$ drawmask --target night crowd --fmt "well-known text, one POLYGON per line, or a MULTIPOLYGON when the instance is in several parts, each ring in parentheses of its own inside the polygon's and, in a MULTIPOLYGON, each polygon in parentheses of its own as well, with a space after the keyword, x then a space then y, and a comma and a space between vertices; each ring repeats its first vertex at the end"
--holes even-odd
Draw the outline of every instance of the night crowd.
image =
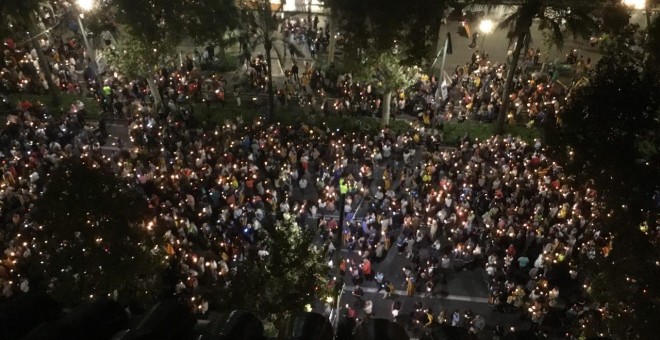
MULTIPOLYGON (((81 28, 71 4, 67 2, 44 2, 37 13, 36 28, 40 34, 26 37, 20 41, 16 41, 10 37, 5 37, 0 48, 0 90, 5 93, 17 92, 31 94, 42 94, 46 92, 49 86, 45 75, 39 63, 39 52, 43 53, 42 59, 51 71, 53 85, 59 88, 62 92, 80 95, 89 90, 93 93, 100 89, 95 76, 95 67, 100 74, 105 72, 105 65, 102 61, 94 67, 91 61, 91 57, 85 46, 81 28)), ((91 43, 97 45, 97 54, 102 54, 103 48, 111 45, 114 41, 113 32, 117 30, 109 15, 97 37, 90 37, 91 43)))
MULTIPOLYGON (((81 157, 105 163, 143 195, 155 217, 145 225, 163 240, 170 267, 176 274, 176 293, 202 315, 208 310, 207 287, 230 282, 233 268, 241 261, 261 261, 270 251, 261 241, 262 225, 269 216, 289 215, 306 228, 317 227, 330 257, 334 230, 340 230, 342 247, 359 253, 362 263, 339 263, 352 285, 377 287, 384 297, 394 299, 392 318, 400 316, 397 289, 379 269, 379 263, 391 249, 407 259, 405 295, 437 296, 447 294, 446 285, 453 271, 483 269, 488 277, 489 303, 500 312, 518 312, 539 326, 551 311, 561 311, 566 322, 574 322, 590 307, 587 296, 589 284, 580 273, 581 264, 609 251, 610 241, 593 221, 601 212, 597 193, 590 183, 575 183, 560 166, 545 156, 541 141, 526 142, 507 135, 480 141, 466 137, 454 148, 441 148, 441 123, 452 120, 492 121, 499 110, 501 89, 506 70, 477 53, 443 82, 435 77, 421 76, 413 91, 397 92, 392 105, 396 114, 413 114, 420 118, 409 130, 352 133, 301 124, 290 126, 254 121, 231 120, 207 129, 200 128, 181 103, 186 96, 213 94, 225 93, 227 85, 219 76, 189 81, 194 70, 162 71, 157 79, 165 109, 156 112, 148 104, 146 83, 109 81, 107 96, 121 103, 119 111, 131 120, 129 129, 134 148, 117 151, 107 158, 102 153, 103 126, 96 131, 85 125, 80 104, 56 119, 44 108, 23 101, 0 136, 0 156, 2 160, 0 252, 0 288, 4 297, 30 290, 30 282, 17 268, 22 259, 37 255, 21 235, 31 227, 29 212, 32 202, 42 193, 49 170, 68 157, 81 157), (346 226, 339 226, 335 217, 340 209, 340 182, 346 183, 346 226)), ((557 69, 543 69, 534 50, 530 49, 523 58, 522 68, 516 77, 510 121, 532 125, 556 118, 565 99, 565 89, 557 80, 557 69)), ((383 101, 369 85, 357 83, 350 75, 326 74, 305 64, 288 71, 281 92, 284 98, 331 89, 341 95, 323 109, 374 115, 383 101)), ((47 42, 60 87, 73 91, 85 60, 78 44, 71 41, 47 42)), ((32 53, 22 52, 6 40, 2 79, 5 85, 38 83, 32 53)), ((435 321, 480 331, 486 325, 482 315, 419 305, 411 312, 420 325, 435 321)), ((256 57, 243 68, 253 82, 265 74, 263 61, 256 57)), ((369 314, 376 300, 350 307, 355 316, 369 314)), ((307 43, 296 23, 285 28, 292 39, 307 43)), ((313 48, 323 50, 325 33, 320 29, 313 48)), ((582 61, 586 73, 590 62, 582 61)), ((310 26, 317 30, 317 19, 310 26)))
POLYGON ((75 112, 58 118, 41 119, 43 110, 25 103, 18 116, 13 116, 2 134, 3 179, 2 216, 4 225, 2 236, 4 258, 0 273, 4 297, 29 289, 29 281, 11 268, 22 258, 37 255, 22 241, 20 230, 30 227, 29 206, 42 190, 48 170, 66 157, 90 157, 99 162, 109 162, 115 172, 143 193, 156 217, 150 224, 166 242, 166 252, 178 274, 177 293, 191 298, 198 310, 205 313, 204 284, 224 280, 239 261, 258 261, 269 252, 259 241, 260 225, 269 214, 291 214, 303 227, 320 218, 319 229, 327 243, 333 238, 329 230, 338 227, 335 219, 322 218, 326 214, 337 214, 339 201, 338 184, 341 179, 349 184, 346 213, 354 213, 359 201, 368 196, 359 219, 348 217, 349 225, 342 229, 343 247, 360 252, 365 262, 347 271, 358 285, 369 279, 385 287, 388 280, 378 273, 378 263, 392 246, 410 261, 404 270, 407 276, 407 294, 442 294, 448 272, 483 267, 488 275, 492 306, 499 310, 518 310, 539 324, 551 309, 564 309, 575 318, 585 306, 584 293, 589 283, 582 280, 578 264, 608 250, 609 242, 590 219, 599 212, 597 192, 588 184, 573 183, 560 166, 545 157, 541 143, 528 144, 514 137, 494 137, 485 141, 465 140, 455 149, 439 149, 436 143, 424 143, 428 136, 416 129, 400 133, 384 129, 378 134, 346 134, 303 125, 292 126, 266 125, 260 121, 250 122, 230 121, 209 130, 188 127, 188 122, 172 115, 158 115, 136 103, 130 130, 136 149, 124 150, 104 159, 93 130, 84 126, 75 112))

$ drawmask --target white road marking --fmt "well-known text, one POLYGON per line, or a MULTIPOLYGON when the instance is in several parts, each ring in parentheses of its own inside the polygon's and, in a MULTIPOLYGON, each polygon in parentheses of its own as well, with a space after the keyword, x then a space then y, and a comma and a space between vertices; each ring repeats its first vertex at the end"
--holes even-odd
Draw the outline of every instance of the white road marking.
MULTIPOLYGON (((426 293, 416 293, 415 296, 417 297, 434 299, 441 300, 461 301, 465 302, 484 303, 488 303, 488 298, 482 297, 476 297, 457 295, 448 295, 443 297, 436 295, 432 297, 428 297, 426 293)), ((378 288, 370 287, 360 287, 364 292, 371 293, 381 293, 384 291, 378 292, 378 288)), ((395 294, 399 296, 407 296, 407 292, 404 290, 396 290, 395 294)), ((345 286, 345 291, 352 292, 355 286, 345 286)))

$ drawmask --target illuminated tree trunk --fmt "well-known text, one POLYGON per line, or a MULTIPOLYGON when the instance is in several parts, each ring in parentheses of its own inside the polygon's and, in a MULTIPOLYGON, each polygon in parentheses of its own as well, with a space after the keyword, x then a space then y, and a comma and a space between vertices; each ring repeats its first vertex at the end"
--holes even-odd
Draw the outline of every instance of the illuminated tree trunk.
MULTIPOLYGON (((59 90, 53 81, 51 69, 41 48, 37 40, 31 39, 29 45, 36 51, 38 58, 38 63, 40 68, 43 73, 48 87, 48 91, 51 96, 52 104, 55 106, 59 106, 60 102, 59 90)), ((33 31, 38 27, 34 18, 31 14, 29 20, 30 26, 30 30, 33 31)), ((32 38, 31 33, 29 38, 32 38)))
POLYGON ((334 62, 335 53, 336 41, 336 31, 335 26, 336 26, 334 17, 332 13, 331 12, 330 19, 330 36, 328 50, 328 62, 329 64, 334 62))
POLYGON ((154 103, 156 107, 160 107, 162 104, 162 100, 160 95, 159 90, 154 81, 152 76, 147 76, 146 79, 151 93, 154 99, 154 103))
POLYGON ((390 90, 385 93, 383 100, 382 111, 382 118, 381 123, 382 127, 388 126, 389 125, 390 115, 391 99, 392 95, 392 90, 390 90))
POLYGON ((498 115, 496 125, 496 134, 504 134, 504 123, 508 112, 508 108, 510 101, 510 97, 509 92, 511 91, 513 80, 521 52, 525 42, 526 33, 523 32, 518 35, 515 48, 507 71, 507 75, 502 94, 502 103, 498 115))
POLYGON ((267 74, 268 78, 267 80, 268 102, 268 118, 269 122, 273 122, 274 118, 274 93, 272 77, 272 62, 271 57, 272 43, 270 39, 266 39, 264 45, 266 53, 267 64, 268 70, 267 74))

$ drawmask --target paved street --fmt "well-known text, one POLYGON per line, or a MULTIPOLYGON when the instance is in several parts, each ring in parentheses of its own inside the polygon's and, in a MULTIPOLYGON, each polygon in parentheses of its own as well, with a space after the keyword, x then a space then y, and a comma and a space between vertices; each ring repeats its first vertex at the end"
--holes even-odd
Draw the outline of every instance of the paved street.
MULTIPOLYGON (((401 315, 406 315, 414 310, 414 305, 417 301, 422 303, 423 308, 432 308, 435 317, 442 311, 450 314, 457 310, 463 313, 469 311, 482 315, 490 326, 499 325, 521 329, 529 328, 529 322, 521 321, 517 313, 513 314, 497 312, 488 304, 488 294, 487 277, 484 269, 480 266, 470 270, 451 270, 447 275, 447 284, 439 284, 434 288, 432 297, 428 295, 423 286, 417 288, 415 295, 411 297, 407 297, 405 278, 403 271, 404 266, 411 264, 411 261, 397 251, 396 246, 392 246, 387 255, 380 263, 372 263, 373 273, 382 272, 386 280, 393 281, 397 291, 391 299, 383 299, 383 291, 378 292, 378 288, 375 280, 366 280, 362 283, 361 287, 365 293, 363 301, 371 300, 373 304, 373 317, 392 318, 391 310, 393 301, 398 299, 402 304, 401 315)), ((347 272, 344 278, 345 286, 339 305, 343 308, 353 304, 355 300, 351 293, 355 287, 351 281, 351 275, 347 272)), ((361 263, 363 257, 356 251, 352 252, 344 249, 341 255, 353 263, 361 263)), ((423 249, 420 251, 422 263, 428 258, 428 252, 423 249)))
MULTIPOLYGON (((127 149, 133 148, 134 146, 130 139, 128 128, 128 120, 108 119, 106 122, 106 128, 108 133, 108 137, 105 145, 101 146, 101 149, 106 156, 111 156, 115 152, 120 150, 120 148, 127 149)), ((98 128, 98 121, 89 121, 88 124, 94 128, 98 128)))
MULTIPOLYGON (((402 305, 401 314, 407 314, 413 311, 415 302, 421 302, 424 308, 431 308, 436 318, 440 311, 451 313, 457 310, 464 313, 470 310, 475 314, 483 315, 488 326, 500 325, 522 329, 530 328, 529 322, 521 321, 518 314, 513 314, 497 312, 488 304, 488 293, 487 276, 482 266, 467 270, 451 270, 447 275, 446 284, 439 284, 434 288, 433 296, 429 297, 423 287, 418 287, 416 294, 412 297, 406 296, 405 276, 403 272, 404 266, 411 264, 411 260, 405 258, 405 254, 399 254, 394 243, 381 262, 372 262, 372 269, 374 273, 383 272, 385 280, 392 281, 396 288, 396 293, 394 297, 389 299, 383 299, 383 291, 378 292, 378 287, 374 280, 366 280, 362 283, 361 287, 365 293, 363 301, 371 300, 373 304, 373 313, 374 317, 392 318, 391 309, 394 299, 401 301, 402 305)), ((344 291, 340 298, 339 305, 343 308, 354 303, 355 299, 351 293, 355 287, 350 274, 348 270, 343 278, 345 283, 344 291)), ((305 199, 313 201, 318 194, 312 185, 302 191, 294 185, 293 198, 297 200, 305 199)), ((362 263, 362 254, 357 251, 351 251, 345 248, 341 250, 341 257, 352 263, 362 263)), ((375 180, 370 189, 372 195, 382 183, 382 174, 384 167, 376 167, 374 173, 375 180)), ((372 198, 368 196, 356 214, 356 219, 360 220, 367 212, 366 206, 371 202, 372 198)), ((420 250, 420 262, 428 260, 428 245, 424 245, 420 250)), ((326 218, 333 217, 338 218, 338 211, 324 213, 326 218)), ((393 190, 399 186, 399 173, 394 177, 393 190)), ((424 150, 420 149, 416 153, 414 162, 419 161, 424 150)), ((324 307, 319 305, 314 309, 319 312, 323 312, 324 307)), ((357 209, 359 202, 353 202, 353 209, 357 209)), ((418 336, 414 331, 409 330, 411 336, 418 336)), ((307 220, 310 225, 315 222, 311 218, 307 220)), ((364 312, 360 312, 363 318, 364 312)))
MULTIPOLYGON (((484 317, 487 323, 486 329, 491 329, 496 325, 500 325, 507 328, 526 329, 530 328, 529 323, 522 322, 517 314, 502 313, 493 311, 491 307, 486 303, 465 301, 460 301, 448 298, 444 299, 440 298, 423 298, 418 296, 412 297, 400 296, 390 299, 382 299, 382 294, 378 294, 365 291, 364 301, 373 300, 373 317, 393 320, 392 309, 392 304, 396 299, 402 303, 402 307, 400 311, 400 315, 408 315, 415 310, 415 305, 418 301, 422 303, 423 308, 431 308, 436 317, 442 310, 450 315, 457 310, 463 313, 469 310, 476 314, 480 315, 484 317)), ((355 301, 349 290, 343 293, 340 305, 344 306, 355 301)), ((419 332, 412 330, 408 330, 409 334, 414 338, 420 336, 419 332)), ((358 317, 365 318, 362 312, 358 317)))

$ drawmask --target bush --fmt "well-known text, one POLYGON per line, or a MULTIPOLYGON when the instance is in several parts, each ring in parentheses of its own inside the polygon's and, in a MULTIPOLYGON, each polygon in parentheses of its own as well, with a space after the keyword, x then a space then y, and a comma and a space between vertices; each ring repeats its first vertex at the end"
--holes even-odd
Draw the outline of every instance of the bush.
POLYGON ((40 103, 46 105, 51 108, 51 111, 54 116, 58 116, 69 111, 71 107, 71 105, 79 100, 84 103, 87 114, 87 118, 96 119, 100 117, 101 110, 99 102, 94 98, 66 93, 60 93, 60 103, 59 107, 53 107, 51 101, 51 96, 48 94, 11 93, 6 95, 7 101, 6 105, 0 105, 0 114, 5 115, 11 113, 17 106, 21 102, 26 100, 35 104, 40 103))
POLYGON ((239 66, 239 59, 237 55, 225 55, 224 58, 213 61, 213 62, 201 64, 202 71, 217 72, 221 73, 228 72, 236 70, 239 66))
MULTIPOLYGON (((445 144, 454 146, 467 134, 468 137, 472 139, 477 138, 480 140, 488 139, 494 135, 494 129, 492 124, 473 121, 465 121, 467 122, 459 123, 455 122, 445 123, 444 128, 444 140, 445 144)), ((540 132, 536 129, 518 125, 505 125, 506 134, 521 137, 524 141, 531 142, 536 138, 540 138, 540 132)))

